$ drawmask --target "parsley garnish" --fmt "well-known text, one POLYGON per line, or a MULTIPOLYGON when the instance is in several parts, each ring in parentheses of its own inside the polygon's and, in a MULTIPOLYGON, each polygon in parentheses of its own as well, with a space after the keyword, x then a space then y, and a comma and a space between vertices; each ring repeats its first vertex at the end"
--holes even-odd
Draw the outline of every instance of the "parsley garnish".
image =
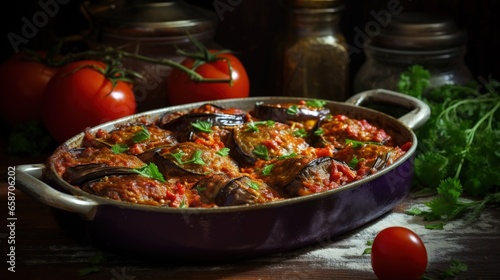
POLYGON ((260 121, 254 122, 252 121, 246 124, 247 129, 245 130, 248 132, 258 132, 259 130, 257 126, 261 125, 265 125, 270 127, 274 126, 275 122, 272 120, 267 120, 265 121, 260 121))
POLYGON ((278 159, 280 160, 296 157, 297 155, 296 153, 292 152, 292 153, 284 155, 279 156, 278 159))
POLYGON ((306 105, 310 107, 319 108, 323 108, 326 103, 326 101, 315 99, 311 100, 306 101, 306 105))
POLYGON ((139 143, 144 141, 150 139, 150 134, 146 127, 142 126, 142 128, 140 131, 136 132, 132 138, 132 141, 135 143, 139 143))
POLYGON ((202 150, 199 150, 199 149, 194 152, 192 157, 190 160, 184 161, 182 159, 183 156, 187 154, 186 153, 182 151, 180 151, 176 153, 171 154, 172 157, 181 165, 192 163, 200 165, 204 165, 205 163, 202 158, 202 154, 203 154, 202 150))
POLYGON ((195 122, 190 124, 194 127, 200 131, 208 133, 210 133, 212 132, 211 127, 212 129, 212 123, 207 121, 198 120, 195 122))
POLYGON ((134 171, 142 176, 153 179, 163 182, 165 182, 165 180, 161 172, 159 172, 158 168, 154 163, 150 163, 150 164, 139 168, 133 169, 134 171))
POLYGON ((261 144, 261 145, 256 146, 254 150, 253 151, 254 154, 258 157, 265 160, 269 160, 270 158, 269 153, 267 147, 261 144))
POLYGON ((128 150, 130 148, 125 144, 116 144, 111 147, 111 151, 115 154, 119 154, 124 152, 128 150))
POLYGON ((364 159, 363 158, 359 159, 355 156, 354 156, 348 164, 350 167, 354 169, 360 161, 364 161, 364 159))
POLYGON ((307 131, 303 128, 299 128, 301 129, 298 129, 292 132, 292 134, 293 136, 303 138, 308 136, 308 135, 307 131))
POLYGON ((225 147, 221 149, 216 152, 218 155, 223 156, 228 156, 230 151, 230 149, 226 147, 225 147))
POLYGON ((293 115, 297 115, 298 113, 298 105, 294 104, 295 105, 292 105, 288 107, 286 112, 288 113, 286 114, 293 115))
POLYGON ((314 135, 319 136, 324 134, 324 130, 321 128, 318 129, 314 131, 314 135))
POLYGON ((272 169, 275 166, 272 164, 267 164, 269 165, 265 165, 261 170, 261 172, 263 175, 267 175, 266 176, 270 174, 272 169))
POLYGON ((367 144, 379 145, 383 145, 379 142, 375 142, 367 141, 366 142, 350 139, 345 139, 345 141, 346 145, 351 144, 353 148, 358 148, 363 146, 367 144))
POLYGON ((253 181, 250 181, 248 185, 249 185, 249 187, 255 190, 259 190, 259 184, 253 181))

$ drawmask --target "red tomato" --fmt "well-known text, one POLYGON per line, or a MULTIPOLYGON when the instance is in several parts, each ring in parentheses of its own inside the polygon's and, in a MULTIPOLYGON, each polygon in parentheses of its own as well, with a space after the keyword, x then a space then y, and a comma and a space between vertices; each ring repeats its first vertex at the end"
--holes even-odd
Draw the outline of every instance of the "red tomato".
POLYGON ((373 242, 371 253, 371 263, 374 272, 379 279, 420 279, 425 272, 428 260, 426 248, 419 236, 409 229, 402 227, 390 227, 383 230, 378 234, 373 242))
MULTIPOLYGON (((41 120, 41 108, 40 104, 43 99, 43 94, 46 86, 57 70, 57 68, 50 67, 40 62, 30 60, 27 54, 19 53, 10 57, 0 65, 0 86, 6 98, 3 102, 0 102, 0 111, 3 118, 10 124, 18 124, 33 120, 41 120)), ((45 55, 43 52, 39 55, 45 55)))
MULTIPOLYGON (((200 82, 192 81, 186 73, 176 68, 173 69, 167 79, 167 97, 170 104, 173 105, 184 104, 194 102, 233 98, 243 98, 249 96, 249 80, 245 69, 239 59, 233 55, 227 53, 217 55, 218 58, 226 58, 229 62, 232 68, 229 68, 226 60, 219 60, 207 62, 196 69, 195 71, 205 78, 218 79, 230 79, 229 70, 231 69, 232 84, 224 82, 200 82)), ((180 63, 188 68, 192 68, 194 60, 190 58, 186 58, 180 63)), ((213 53, 216 51, 212 50, 209 52, 213 53)))
POLYGON ((106 67, 104 63, 98 61, 86 60, 70 63, 62 67, 51 80, 47 86, 45 93, 45 98, 43 106, 43 120, 48 130, 55 139, 61 143, 73 136, 83 131, 85 128, 90 127, 122 117, 136 113, 136 104, 131 84, 119 80, 114 88, 110 80, 103 75, 98 69, 102 70, 106 67))

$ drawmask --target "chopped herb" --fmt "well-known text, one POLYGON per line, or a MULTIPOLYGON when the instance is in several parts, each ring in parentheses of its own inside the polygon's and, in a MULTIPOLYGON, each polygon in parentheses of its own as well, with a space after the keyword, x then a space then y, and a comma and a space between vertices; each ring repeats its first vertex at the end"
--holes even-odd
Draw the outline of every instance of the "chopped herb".
POLYGON ((324 107, 324 106, 326 103, 326 101, 315 99, 314 100, 310 100, 306 101, 306 105, 311 107, 320 108, 324 107))
POLYGON ((172 153, 171 156, 174 157, 174 158, 177 162, 178 163, 182 165, 183 164, 185 163, 182 160, 182 158, 186 153, 181 150, 182 151, 180 151, 176 153, 172 153))
POLYGON ((206 187, 196 186, 195 188, 198 192, 202 192, 206 190, 206 187))
POLYGON ((165 182, 165 180, 161 172, 159 172, 158 168, 153 162, 149 163, 150 164, 139 168, 133 169, 134 171, 135 172, 145 177, 157 180, 161 182, 165 182))
POLYGON ((292 134, 293 136, 303 138, 308 136, 308 134, 307 132, 304 128, 300 128, 300 129, 293 131, 292 134))
POLYGON ((130 148, 125 144, 116 144, 112 146, 111 149, 114 154, 119 154, 124 152, 128 150, 130 148))
POLYGON ((212 129, 212 123, 207 121, 198 120, 195 122, 190 124, 194 127, 200 131, 208 133, 210 133, 212 132, 211 127, 212 129))
POLYGON ((348 164, 349 166, 350 167, 354 169, 357 165, 359 162, 360 161, 364 160, 362 159, 358 159, 355 155, 348 164))
POLYGON ((346 145, 351 144, 353 148, 358 148, 363 146, 367 144, 379 145, 383 145, 379 142, 374 142, 366 141, 366 142, 355 140, 350 139, 346 139, 345 141, 346 145))
POLYGON ((261 173, 266 176, 272 173, 271 172, 271 171, 274 165, 272 164, 267 164, 269 165, 265 165, 261 170, 261 173))
POLYGON ((366 246, 370 246, 366 248, 365 248, 363 252, 362 253, 363 255, 367 254, 371 254, 373 242, 373 240, 370 240, 366 242, 366 246))
POLYGON ((181 203, 179 204, 179 208, 187 208, 188 206, 187 200, 185 196, 183 196, 182 199, 181 203))
POLYGON ((254 154, 258 157, 265 160, 269 160, 270 158, 269 153, 267 147, 261 144, 256 147, 255 148, 253 151, 254 154))
POLYGON ((452 259, 451 262, 450 266, 448 269, 441 272, 441 276, 443 279, 447 279, 452 277, 456 277, 459 273, 464 272, 465 272, 468 270, 468 266, 460 261, 456 259, 452 259))
POLYGON ((275 122, 272 120, 267 120, 265 121, 260 121, 254 122, 252 121, 246 124, 247 129, 245 130, 248 132, 258 132, 259 130, 257 126, 261 125, 265 125, 270 127, 274 126, 275 122))
POLYGON ((253 181, 250 181, 249 183, 249 187, 255 190, 259 190, 259 184, 253 181))
POLYGON ((297 155, 296 153, 292 152, 292 153, 284 155, 279 156, 278 159, 281 160, 285 159, 290 158, 296 157, 297 155))
POLYGON ((321 128, 318 129, 314 131, 314 135, 319 136, 324 134, 324 130, 321 128))
POLYGON ((223 156, 228 156, 230 151, 230 149, 226 147, 223 148, 216 152, 218 155, 223 156))
POLYGON ((202 154, 203 154, 202 150, 196 150, 194 154, 193 155, 192 159, 189 161, 191 162, 198 165, 204 165, 205 163, 202 158, 202 154))
POLYGON ((199 150, 199 149, 194 152, 192 157, 190 160, 184 161, 182 159, 183 156, 187 154, 186 153, 182 151, 180 151, 176 153, 171 154, 172 157, 181 165, 192 163, 200 165, 204 165, 205 163, 202 159, 202 154, 203 154, 202 150, 199 150))
POLYGON ((142 126, 142 128, 140 131, 136 132, 132 138, 132 141, 135 143, 139 143, 147 140, 150 139, 150 134, 146 127, 142 126))
POLYGON ((292 115, 297 115, 298 113, 298 105, 295 104, 290 106, 287 109, 287 114, 292 115))

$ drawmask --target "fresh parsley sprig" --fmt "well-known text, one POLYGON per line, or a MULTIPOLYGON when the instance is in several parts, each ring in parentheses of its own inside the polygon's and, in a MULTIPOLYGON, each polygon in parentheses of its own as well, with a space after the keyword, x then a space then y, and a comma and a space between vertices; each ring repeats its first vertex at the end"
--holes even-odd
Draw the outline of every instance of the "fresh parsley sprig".
POLYGON ((176 153, 171 154, 172 157, 181 165, 187 164, 191 163, 199 165, 203 165, 207 164, 203 161, 202 157, 203 151, 198 149, 193 153, 193 154, 190 160, 184 161, 181 159, 187 154, 183 151, 180 151, 176 153))
POLYGON ((192 123, 191 122, 191 127, 192 126, 198 130, 203 132, 210 133, 212 132, 212 123, 207 121, 197 120, 196 122, 192 123))
POLYGON ((474 82, 467 85, 446 85, 428 89, 430 75, 428 71, 420 66, 412 66, 402 75, 399 84, 399 91, 420 98, 430 106, 432 112, 430 119, 421 127, 415 131, 420 144, 414 163, 415 168, 414 185, 427 193, 432 192, 437 193, 437 197, 426 203, 428 210, 410 209, 407 213, 421 216, 434 223, 427 225, 428 228, 441 229, 448 221, 461 217, 471 221, 477 219, 486 205, 500 205, 500 186, 498 182, 498 166, 500 166, 500 152, 498 152, 498 143, 500 143, 500 123, 498 119, 500 110, 500 83, 493 80, 483 81, 481 86, 474 82), (474 198, 466 201, 464 197, 474 198))
POLYGON ((274 126, 275 122, 272 120, 266 120, 264 121, 258 121, 254 122, 252 121, 247 123, 246 126, 247 129, 245 130, 248 132, 258 132, 259 130, 258 126, 265 125, 270 127, 274 126))
POLYGON ((153 163, 148 163, 150 164, 139 168, 133 169, 133 171, 145 177, 150 178, 157 180, 161 182, 165 182, 165 180, 162 173, 159 170, 157 166, 153 163))

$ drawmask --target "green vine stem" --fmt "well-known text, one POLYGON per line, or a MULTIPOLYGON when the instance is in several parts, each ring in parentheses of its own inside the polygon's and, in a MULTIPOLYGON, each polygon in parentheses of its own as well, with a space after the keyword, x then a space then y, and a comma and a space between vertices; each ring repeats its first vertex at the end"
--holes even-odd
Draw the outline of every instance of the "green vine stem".
POLYGON ((92 50, 76 53, 71 53, 65 56, 61 60, 54 61, 53 66, 61 66, 70 62, 86 58, 94 58, 111 57, 129 58, 149 63, 155 64, 159 64, 168 66, 179 69, 187 74, 190 78, 192 80, 196 82, 211 83, 232 83, 232 76, 228 79, 217 79, 205 78, 198 73, 192 69, 186 67, 181 64, 170 59, 164 59, 166 58, 159 59, 133 53, 127 52, 122 50, 110 49, 100 51, 92 50))

